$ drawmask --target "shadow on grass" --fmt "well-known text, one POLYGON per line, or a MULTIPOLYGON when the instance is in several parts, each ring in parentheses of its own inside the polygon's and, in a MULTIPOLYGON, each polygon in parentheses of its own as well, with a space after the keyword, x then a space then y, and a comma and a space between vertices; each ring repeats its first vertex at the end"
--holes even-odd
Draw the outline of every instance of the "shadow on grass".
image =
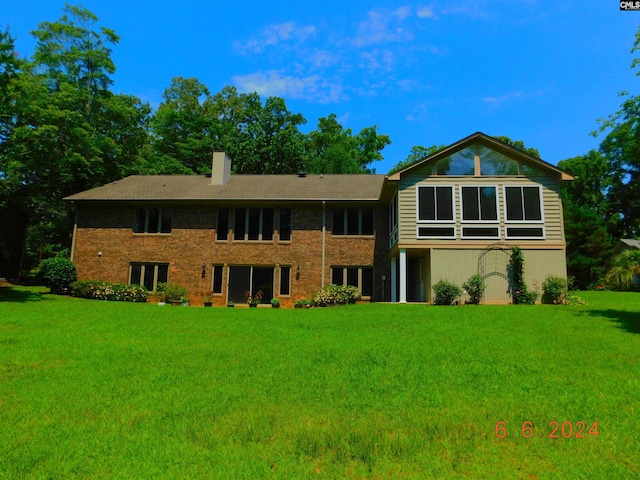
POLYGON ((41 301, 47 300, 48 294, 42 291, 37 291, 33 289, 24 289, 11 286, 0 286, 0 302, 10 302, 23 303, 41 301))
POLYGON ((619 328, 630 333, 640 334, 640 312, 610 309, 603 309, 599 310, 591 310, 584 313, 588 316, 607 318, 616 323, 619 328))

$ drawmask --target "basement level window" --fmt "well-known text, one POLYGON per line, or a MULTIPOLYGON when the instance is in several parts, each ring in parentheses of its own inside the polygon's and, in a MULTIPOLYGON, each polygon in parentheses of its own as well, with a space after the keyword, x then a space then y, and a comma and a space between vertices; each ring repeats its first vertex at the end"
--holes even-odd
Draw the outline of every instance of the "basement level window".
POLYGON ((164 208, 137 208, 133 230, 134 233, 142 233, 155 234, 159 233, 166 234, 171 233, 172 223, 172 213, 170 209, 164 208))
POLYGON ((158 283, 163 283, 168 281, 168 269, 169 265, 166 263, 132 263, 130 266, 130 276, 129 283, 145 286, 150 291, 155 291, 158 283))
POLYGON ((334 266, 331 271, 332 275, 332 284, 343 285, 348 285, 357 287, 361 291, 362 297, 370 298, 373 294, 373 267, 350 267, 334 266))

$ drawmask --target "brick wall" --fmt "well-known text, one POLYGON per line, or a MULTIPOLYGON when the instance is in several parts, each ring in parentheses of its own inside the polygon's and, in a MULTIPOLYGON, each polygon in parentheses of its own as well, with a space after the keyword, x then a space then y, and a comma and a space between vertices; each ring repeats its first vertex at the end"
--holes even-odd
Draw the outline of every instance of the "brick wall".
MULTIPOLYGON (((291 242, 277 243, 277 234, 270 242, 234 241, 230 233, 228 241, 217 241, 215 233, 217 210, 214 206, 198 206, 172 207, 172 230, 170 234, 133 234, 135 206, 96 206, 84 205, 79 208, 74 257, 80 279, 95 279, 125 283, 129 282, 130 263, 134 262, 169 263, 169 281, 188 287, 191 304, 202 305, 202 293, 212 289, 212 265, 224 265, 223 292, 213 298, 214 305, 225 305, 227 298, 228 266, 291 266, 291 294, 287 297, 280 297, 283 306, 291 306, 300 297, 309 297, 322 286, 322 231, 323 213, 322 204, 292 205, 292 227, 291 242), (205 266, 204 279, 201 271, 203 262, 205 266)), ((327 213, 324 283, 331 283, 331 267, 337 265, 343 266, 374 267, 374 300, 389 300, 390 273, 388 243, 388 226, 386 206, 375 209, 376 235, 363 237, 351 236, 332 236, 329 209, 327 213), (382 290, 382 275, 387 277, 384 296, 382 290)), ((279 296, 279 276, 276 271, 274 282, 274 296, 279 296)))

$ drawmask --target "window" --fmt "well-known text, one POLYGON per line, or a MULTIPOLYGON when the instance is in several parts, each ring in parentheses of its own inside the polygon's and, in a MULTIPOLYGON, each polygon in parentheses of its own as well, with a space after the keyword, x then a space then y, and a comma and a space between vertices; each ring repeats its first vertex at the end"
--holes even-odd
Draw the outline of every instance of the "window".
POLYGON ((540 187, 536 186, 508 186, 504 188, 505 192, 505 200, 506 222, 542 222, 542 214, 541 191, 540 187))
POLYGON ((163 283, 168 281, 168 264, 164 263, 160 264, 152 263, 132 263, 130 267, 130 276, 129 283, 145 286, 150 291, 155 291, 158 283, 163 283))
POLYGON ((471 146, 444 158, 436 163, 435 168, 435 173, 438 175, 454 175, 461 176, 474 175, 475 171, 475 147, 471 146))
POLYGON ((343 285, 349 285, 354 286, 360 289, 363 297, 369 297, 373 296, 373 267, 332 267, 332 284, 343 285))
POLYGON ((134 233, 171 233, 171 229, 172 217, 170 209, 162 208, 138 208, 136 211, 136 215, 134 225, 134 233))
POLYGON ((234 240, 267 241, 273 240, 274 226, 274 208, 236 208, 234 219, 234 240))
POLYGON ((218 211, 217 223, 216 232, 216 239, 221 241, 225 241, 228 239, 229 223, 229 208, 219 208, 218 211))
POLYGON ((478 222, 498 222, 497 191, 496 187, 492 186, 473 187, 467 186, 461 187, 462 209, 462 221, 465 222, 473 221, 478 222))
POLYGON ((374 235, 374 214, 372 208, 335 208, 333 211, 333 235, 374 235))
POLYGON ((441 222, 454 223, 453 189, 452 186, 418 186, 418 222, 441 222))
POLYGON ((230 266, 228 270, 229 274, 228 287, 228 301, 241 304, 246 303, 247 299, 245 292, 249 291, 252 296, 259 291, 263 291, 263 295, 261 303, 268 304, 273 297, 274 291, 274 267, 230 266))
POLYGON ((290 294, 291 266, 281 266, 280 269, 280 275, 279 296, 289 296, 290 294))
POLYGON ((279 218, 280 216, 279 231, 279 241, 291 241, 292 221, 292 216, 290 208, 281 208, 279 218))
POLYGON ((447 227, 428 227, 418 226, 417 231, 417 237, 421 239, 431 238, 448 239, 455 239, 455 226, 447 227))
POLYGON ((498 152, 481 145, 478 145, 478 154, 480 158, 480 165, 481 175, 490 176, 514 176, 519 174, 519 166, 518 162, 498 152))
POLYGON ((222 294, 223 276, 223 265, 214 265, 213 268, 212 290, 214 294, 222 294))

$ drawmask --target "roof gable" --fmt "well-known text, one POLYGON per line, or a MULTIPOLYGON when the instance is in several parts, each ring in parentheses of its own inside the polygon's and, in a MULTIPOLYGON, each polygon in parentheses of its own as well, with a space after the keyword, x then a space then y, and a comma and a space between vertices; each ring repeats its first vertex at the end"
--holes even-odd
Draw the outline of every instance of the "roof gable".
POLYGON ((476 155, 480 160, 480 168, 484 176, 522 175, 523 169, 527 171, 538 171, 544 175, 558 177, 562 180, 574 180, 573 176, 551 164, 517 149, 483 133, 477 132, 430 156, 390 176, 388 180, 397 181, 407 174, 414 174, 421 170, 431 171, 435 164, 439 175, 474 175, 476 155))

